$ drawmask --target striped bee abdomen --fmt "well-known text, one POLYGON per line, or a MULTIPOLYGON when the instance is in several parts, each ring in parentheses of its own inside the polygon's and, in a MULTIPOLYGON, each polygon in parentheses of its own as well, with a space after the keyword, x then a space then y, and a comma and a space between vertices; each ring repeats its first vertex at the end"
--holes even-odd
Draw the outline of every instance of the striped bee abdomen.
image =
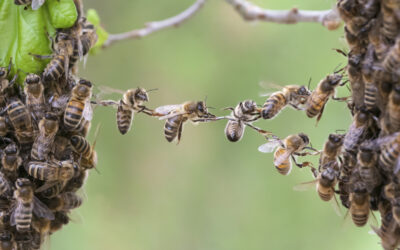
MULTIPOLYGON (((275 166, 279 173, 283 175, 287 175, 290 173, 291 169, 291 165, 289 157, 281 161, 279 165, 275 165, 275 166)), ((274 154, 274 160, 281 156, 281 155, 286 154, 286 149, 282 148, 277 149, 274 154)))
POLYGON ((242 137, 244 132, 245 126, 242 121, 230 120, 227 123, 225 130, 225 133, 229 141, 234 142, 239 141, 242 137))
POLYGON ((181 115, 177 115, 168 119, 167 120, 164 127, 164 135, 168 142, 172 142, 178 135, 179 129, 182 123, 182 121, 183 117, 181 115))
POLYGON ((66 58, 64 55, 56 55, 49 63, 46 67, 43 74, 43 78, 45 82, 48 82, 57 80, 61 77, 65 70, 64 67, 64 65, 66 58))
POLYGON ((67 129, 73 129, 77 127, 82 119, 82 117, 84 106, 81 101, 74 100, 70 100, 65 110, 64 119, 64 124, 67 129))
POLYGON ((25 203, 20 203, 22 204, 18 206, 15 212, 15 219, 17 231, 22 232, 26 232, 30 230, 31 223, 32 217, 33 202, 27 202, 25 203))
POLYGON ((134 115, 133 110, 130 108, 121 100, 118 107, 117 114, 117 124, 119 131, 121 134, 125 134, 130 130, 132 122, 134 115))
POLYGON ((266 101, 263 106, 262 113, 263 118, 266 119, 270 119, 276 116, 287 103, 288 101, 285 96, 282 92, 278 92, 273 94, 266 100, 266 101))

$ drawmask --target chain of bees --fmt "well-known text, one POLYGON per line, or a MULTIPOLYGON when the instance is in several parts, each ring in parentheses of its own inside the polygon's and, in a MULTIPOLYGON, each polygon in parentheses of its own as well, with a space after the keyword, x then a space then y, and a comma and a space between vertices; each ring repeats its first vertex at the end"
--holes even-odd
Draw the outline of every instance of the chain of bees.
MULTIPOLYGON (((41 75, 27 74, 23 89, 15 86, 16 77, 8 80, 13 61, 6 67, 0 68, 0 137, 1 162, 0 181, 0 249, 39 249, 45 238, 69 222, 69 211, 82 205, 82 198, 76 193, 84 184, 90 169, 96 168, 97 158, 95 142, 91 145, 85 138, 90 128, 93 105, 117 107, 117 127, 121 134, 125 134, 130 130, 135 113, 141 113, 165 121, 164 136, 168 142, 181 141, 183 127, 186 122, 201 123, 226 120, 225 135, 230 142, 240 141, 247 126, 266 138, 267 142, 257 149, 264 153, 274 152, 273 163, 279 173, 286 176, 290 173, 293 164, 300 168, 309 167, 315 180, 295 186, 299 190, 308 185, 314 185, 320 198, 337 206, 336 193, 357 227, 366 225, 373 210, 381 213, 381 226, 372 226, 384 249, 396 249, 400 243, 400 120, 400 15, 400 0, 338 0, 337 5, 340 14, 345 23, 345 36, 350 48, 349 52, 336 50, 348 58, 347 66, 328 75, 312 90, 304 86, 290 85, 270 95, 262 106, 251 100, 246 100, 233 107, 224 108, 232 112, 226 116, 216 116, 210 113, 205 101, 192 101, 177 105, 168 105, 151 109, 144 104, 149 101, 149 90, 138 88, 122 91, 106 87, 99 87, 101 93, 122 93, 122 100, 101 100, 92 95, 93 87, 90 81, 77 77, 76 62, 86 55, 98 38, 94 28, 81 14, 73 28, 57 30, 52 46, 53 55, 31 55, 37 60, 52 59, 41 75), (309 138, 305 133, 294 134, 282 139, 252 124, 258 120, 274 118, 286 107, 305 112, 307 117, 319 120, 329 99, 346 102, 353 119, 347 133, 331 133, 322 150, 311 148, 309 138), (343 85, 350 82, 351 98, 336 98, 336 88, 343 85), (320 158, 317 169, 310 161, 299 162, 298 157, 318 154, 320 158)), ((15 0, 16 4, 41 4, 45 1, 29 1, 15 0)))

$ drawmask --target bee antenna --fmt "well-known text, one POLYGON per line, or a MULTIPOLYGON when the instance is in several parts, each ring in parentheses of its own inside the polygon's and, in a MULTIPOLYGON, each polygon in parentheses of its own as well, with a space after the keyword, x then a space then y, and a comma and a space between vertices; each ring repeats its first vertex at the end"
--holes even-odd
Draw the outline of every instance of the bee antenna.
POLYGON ((160 89, 157 88, 152 88, 154 89, 147 90, 146 92, 156 91, 160 89))
POLYGON ((214 107, 208 106, 210 107, 206 107, 209 109, 217 109, 214 107))
POLYGON ((308 88, 307 86, 308 90, 310 90, 310 86, 312 79, 310 76, 308 83, 308 88))
POLYGON ((8 72, 10 72, 12 65, 12 57, 10 57, 9 65, 8 68, 8 72))

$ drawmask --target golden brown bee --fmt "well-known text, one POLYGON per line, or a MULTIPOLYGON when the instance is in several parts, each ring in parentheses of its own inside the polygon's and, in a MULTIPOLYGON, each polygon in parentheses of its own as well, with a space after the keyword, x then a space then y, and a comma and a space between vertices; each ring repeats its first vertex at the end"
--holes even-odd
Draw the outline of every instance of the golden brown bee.
POLYGON ((209 113, 205 101, 200 101, 196 102, 194 101, 190 101, 182 104, 174 105, 169 105, 163 106, 156 108, 155 113, 161 116, 159 120, 165 119, 167 120, 164 127, 164 135, 168 142, 172 142, 177 138, 178 143, 179 143, 181 136, 184 123, 188 120, 192 121, 193 123, 210 121, 208 120, 216 117, 209 113))
POLYGON ((310 118, 314 117, 318 115, 317 120, 318 122, 322 115, 325 106, 330 97, 337 99, 334 97, 335 89, 340 83, 343 75, 335 73, 328 76, 321 80, 316 89, 312 92, 307 101, 306 106, 306 112, 308 117, 310 118))
MULTIPOLYGON (((72 160, 67 160, 59 162, 57 161, 46 162, 30 161, 25 167, 28 174, 37 179, 50 182, 65 182, 77 175, 79 168, 72 160)), ((38 189, 35 191, 39 192, 38 189)))
POLYGON ((381 169, 391 175, 393 172, 393 170, 396 174, 400 169, 400 165, 398 160, 397 162, 397 160, 400 155, 400 135, 399 133, 395 134, 396 135, 386 137, 381 139, 382 142, 378 142, 381 146, 381 152, 379 156, 378 162, 381 169))
POLYGON ((26 78, 24 83, 25 85, 24 92, 26 96, 25 102, 27 107, 32 113, 33 117, 37 122, 41 120, 43 118, 46 107, 44 101, 44 87, 42 82, 39 76, 35 74, 28 74, 26 78))
POLYGON ((342 146, 343 144, 344 135, 340 134, 330 134, 328 138, 328 140, 324 145, 323 149, 320 156, 320 160, 319 162, 320 166, 324 166, 326 164, 330 162, 336 162, 339 155, 340 155, 342 146))
POLYGON ((378 158, 378 154, 374 150, 367 146, 363 145, 361 145, 358 152, 357 157, 360 178, 365 184, 366 188, 370 194, 374 189, 374 188, 381 184, 381 180, 382 182, 381 176, 377 168, 378 158))
POLYGON ((2 231, 0 234, 0 249, 5 250, 12 250, 16 249, 15 241, 14 241, 12 233, 9 231, 2 231))
POLYGON ((355 181, 357 182, 352 183, 352 187, 349 198, 350 204, 350 213, 352 217, 352 219, 355 225, 359 227, 364 226, 367 222, 369 217, 370 209, 370 197, 364 183, 360 181, 355 181))
POLYGON ((53 213, 38 199, 34 196, 32 183, 28 179, 24 178, 19 178, 16 182, 16 189, 14 194, 17 204, 11 216, 11 226, 16 225, 17 232, 25 232, 30 231, 32 218, 32 213, 34 213, 37 217, 51 220, 55 219, 53 213))
POLYGON ((1 162, 3 167, 2 171, 8 178, 13 179, 16 177, 16 173, 18 168, 22 163, 22 159, 19 155, 19 150, 16 144, 12 142, 4 149, 3 154, 1 158, 1 162))
POLYGON ((54 198, 49 200, 47 204, 48 204, 49 209, 53 211, 64 211, 68 212, 69 210, 74 209, 80 206, 81 206, 83 201, 81 197, 72 192, 65 192, 61 194, 54 198))
POLYGON ((353 119, 353 121, 348 130, 344 138, 343 146, 346 151, 356 151, 357 148, 360 142, 363 140, 367 133, 369 128, 372 124, 373 121, 370 113, 364 109, 359 109, 356 113, 353 119))
POLYGON ((246 125, 260 133, 264 134, 268 133, 268 132, 256 127, 252 125, 252 121, 253 122, 261 118, 260 110, 255 102, 251 100, 248 100, 241 102, 234 108, 230 107, 226 109, 232 110, 231 116, 226 118, 230 119, 227 123, 225 130, 225 134, 230 142, 234 142, 239 141, 243 136, 246 125))
POLYGON ((304 105, 311 93, 305 86, 291 85, 287 85, 282 90, 271 94, 271 95, 266 101, 262 109, 262 117, 265 119, 271 119, 277 115, 282 109, 288 105, 294 108, 294 109, 301 110, 301 105, 304 105))
POLYGON ((14 0, 14 3, 17 5, 26 5, 31 4, 31 6, 33 10, 37 10, 39 8, 44 4, 45 0, 14 0))
POLYGON ((71 137, 71 144, 74 151, 80 155, 80 166, 85 169, 91 169, 96 167, 97 163, 97 154, 95 150, 94 149, 95 143, 92 147, 90 144, 84 137, 75 135, 71 137))
POLYGON ((7 111, 9 119, 13 127, 14 127, 17 138, 20 144, 27 144, 32 142, 34 136, 32 123, 30 114, 27 108, 19 99, 15 98, 11 98, 9 102, 8 101, 7 111))
POLYGON ((83 79, 80 79, 79 82, 72 90, 71 98, 70 98, 65 110, 64 117, 64 124, 67 129, 70 130, 74 129, 79 126, 79 124, 82 120, 84 118, 91 121, 92 112, 91 108, 90 99, 92 95, 92 83, 83 79))
POLYGON ((274 164, 279 173, 283 175, 288 175, 292 168, 292 159, 297 166, 301 168, 302 167, 308 166, 312 163, 308 162, 304 162, 300 164, 295 161, 294 155, 299 156, 304 156, 312 153, 302 151, 305 149, 313 149, 306 146, 309 144, 309 140, 308 136, 303 133, 298 133, 300 134, 290 135, 282 141, 274 139, 258 147, 258 151, 265 153, 270 153, 276 148, 274 155, 274 164))
POLYGON ((39 122, 39 134, 35 140, 31 152, 31 159, 42 161, 46 159, 52 148, 52 145, 59 127, 58 117, 50 113, 46 113, 44 118, 39 122))

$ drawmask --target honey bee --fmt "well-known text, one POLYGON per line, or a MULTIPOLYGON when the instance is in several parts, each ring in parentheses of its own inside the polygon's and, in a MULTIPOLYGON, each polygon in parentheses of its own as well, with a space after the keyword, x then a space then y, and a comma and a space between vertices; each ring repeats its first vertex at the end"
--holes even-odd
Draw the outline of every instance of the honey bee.
POLYGON ((343 146, 346 151, 356 151, 359 144, 365 137, 367 134, 368 130, 372 124, 373 121, 370 113, 364 109, 361 109, 356 112, 353 121, 348 130, 344 138, 343 146))
POLYGON ((357 155, 357 158, 359 166, 359 174, 362 181, 364 182, 367 189, 370 194, 376 186, 377 187, 381 182, 381 177, 379 172, 377 168, 378 156, 376 152, 365 144, 362 144, 359 149, 359 151, 357 155))
POLYGON ((331 74, 327 76, 322 80, 319 83, 317 87, 311 94, 307 100, 306 105, 306 112, 308 117, 310 118, 314 117, 318 115, 317 120, 318 122, 322 115, 325 106, 330 97, 334 99, 339 99, 334 96, 335 92, 335 88, 340 84, 342 79, 342 75, 335 73, 336 74, 331 74))
POLYGON ((364 106, 364 100, 365 84, 361 74, 362 70, 362 58, 363 54, 359 53, 354 52, 356 51, 351 51, 348 55, 348 59, 347 72, 350 84, 352 96, 351 100, 352 100, 356 108, 359 108, 364 106))
POLYGON ((8 178, 12 179, 16 178, 16 173, 18 168, 22 163, 22 159, 19 155, 19 150, 17 145, 13 142, 6 146, 6 147, 3 152, 1 159, 1 162, 3 167, 2 171, 8 178))
POLYGON ((336 162, 339 155, 340 155, 342 146, 343 144, 344 135, 340 134, 330 134, 328 138, 328 140, 324 145, 323 149, 320 156, 320 166, 324 166, 326 164, 330 162, 336 162))
POLYGON ((59 127, 59 123, 57 118, 58 117, 50 113, 46 113, 44 118, 39 122, 39 136, 36 138, 32 147, 31 156, 32 159, 42 161, 46 159, 50 151, 51 151, 54 140, 59 127))
POLYGON ((382 1, 382 7, 381 9, 383 14, 382 17, 382 21, 381 34, 384 39, 386 39, 383 41, 387 44, 392 44, 393 42, 396 38, 398 34, 399 26, 397 18, 394 12, 396 10, 398 13, 398 3, 395 4, 395 6, 390 6, 396 1, 382 1))
POLYGON ((248 126, 260 133, 265 134, 270 133, 252 125, 251 123, 261 118, 260 110, 255 102, 251 100, 247 100, 242 102, 241 102, 234 108, 230 107, 226 109, 232 110, 231 116, 227 118, 230 120, 227 123, 225 130, 225 134, 230 142, 234 142, 239 141, 243 136, 245 130, 245 126, 248 126))
POLYGON ((352 217, 352 219, 355 225, 359 227, 364 226, 367 222, 369 217, 370 209, 370 197, 367 189, 362 181, 359 180, 352 183, 352 186, 349 198, 350 204, 350 213, 352 217))
MULTIPOLYGON (((44 191, 39 190, 40 192, 36 191, 38 190, 34 191, 37 193, 40 193, 41 196, 45 198, 50 199, 55 197, 62 192, 65 186, 65 183, 61 182, 57 182, 57 183, 51 186, 46 189, 42 190, 44 191)), ((70 181, 74 179, 73 177, 70 181)))
MULTIPOLYGON (((385 58, 382 63, 383 68, 386 72, 391 73, 397 73, 398 75, 398 70, 400 66, 400 38, 398 38, 395 43, 392 47, 388 52, 385 58)), ((396 37, 397 35, 397 29, 396 31, 396 37)))
MULTIPOLYGON (((57 181, 65 182, 77 175, 79 168, 72 160, 58 161, 54 160, 50 162, 44 162, 32 161, 28 163, 25 167, 26 172, 36 179, 51 182, 59 182, 57 181)), ((38 193, 43 186, 36 190, 38 193)))
POLYGON ((69 219, 68 215, 64 212, 55 212, 55 219, 51 221, 50 228, 50 232, 53 233, 61 229, 63 225, 65 225, 69 223, 69 219))
POLYGON ((0 116, 0 136, 4 137, 5 136, 10 132, 10 128, 9 128, 7 120, 5 116, 0 116))
POLYGON ((366 109, 371 111, 377 109, 376 101, 377 97, 377 92, 378 90, 373 78, 374 74, 373 66, 374 60, 374 49, 372 44, 368 48, 366 55, 365 55, 362 67, 362 75, 363 81, 365 85, 364 102, 366 109))
POLYGON ((182 104, 174 105, 168 105, 159 107, 155 109, 155 113, 161 116, 159 120, 165 119, 167 120, 164 127, 164 134, 167 141, 170 142, 174 141, 177 137, 177 141, 179 144, 181 136, 184 123, 188 120, 192 121, 193 123, 210 121, 209 120, 216 117, 209 113, 206 105, 205 101, 200 101, 196 102, 194 101, 190 101, 182 104))
POLYGON ((370 42, 374 49, 374 54, 378 60, 378 61, 382 61, 386 54, 389 48, 382 40, 381 31, 381 24, 382 26, 381 18, 377 19, 374 20, 376 20, 372 28, 368 34, 368 37, 370 42))
POLYGON ((83 187, 87 179, 88 175, 88 170, 81 170, 78 176, 75 177, 68 181, 65 188, 65 192, 75 192, 79 190, 79 189, 83 187))
POLYGON ((400 114, 399 116, 400 108, 400 84, 395 84, 389 96, 389 100, 387 106, 388 113, 386 111, 385 122, 384 128, 390 133, 397 132, 400 128, 400 114))
POLYGON ((16 182, 16 189, 14 194, 17 204, 11 216, 11 221, 10 219, 11 226, 16 226, 17 232, 26 232, 30 231, 32 218, 32 213, 36 215, 37 217, 52 220, 54 219, 54 214, 38 199, 34 196, 32 183, 28 179, 24 178, 19 178, 16 182))
POLYGON ((392 181, 384 187, 384 193, 386 198, 390 200, 392 207, 392 211, 393 217, 398 224, 400 225, 400 189, 399 184, 392 181))
POLYGON ((288 105, 298 110, 302 109, 300 106, 305 104, 307 100, 311 93, 305 86, 291 85, 287 85, 282 90, 271 94, 264 104, 262 110, 262 117, 265 119, 271 119, 277 115, 282 109, 288 105))
POLYGON ((32 142, 34 134, 32 125, 31 116, 27 108, 19 99, 15 98, 11 98, 8 104, 7 109, 8 116, 11 123, 15 130, 16 135, 18 140, 20 144, 27 144, 32 142))
POLYGON ((71 155, 72 151, 72 149, 70 143, 70 139, 66 138, 67 137, 57 135, 54 140, 52 153, 56 159, 63 160, 69 159, 71 155))
POLYGON ((350 204, 349 202, 350 184, 350 179, 354 169, 356 168, 357 161, 355 157, 350 152, 344 151, 343 154, 343 158, 342 163, 340 167, 341 170, 340 175, 338 179, 339 197, 343 206, 347 208, 349 208, 350 204))
POLYGON ((84 168, 85 169, 91 169, 96 167, 97 163, 97 154, 95 150, 94 151, 95 143, 94 143, 92 147, 88 141, 84 138, 84 137, 75 135, 71 137, 71 144, 74 151, 80 155, 80 166, 84 168))
POLYGON ((31 4, 31 6, 32 10, 36 10, 42 6, 45 2, 45 0, 14 0, 14 3, 17 5, 27 5, 31 4))
POLYGON ((378 140, 377 144, 381 145, 381 152, 379 156, 378 163, 382 170, 383 170, 391 176, 393 172, 396 173, 400 170, 400 166, 399 161, 397 161, 400 155, 400 135, 398 132, 397 134, 379 139, 378 140))
POLYGON ((48 206, 50 210, 55 211, 65 211, 67 212, 71 210, 81 206, 83 201, 81 197, 72 192, 65 192, 48 201, 48 206))
MULTIPOLYGON (((381 219, 382 223, 380 228, 374 227, 376 226, 371 226, 374 232, 381 238, 381 242, 382 246, 385 250, 393 250, 397 248, 399 246, 400 242, 400 229, 397 223, 393 218, 393 216, 392 212, 390 208, 390 202, 389 204, 385 204, 385 208, 381 209, 380 208, 381 214, 381 219)), ((382 202, 380 206, 381 208, 382 206, 382 202)))
POLYGON ((15 241, 14 241, 12 233, 9 231, 2 231, 0 234, 0 249, 5 250, 12 250, 16 249, 15 241))
POLYGON ((9 66, 7 67, 0 67, 0 105, 2 106, 4 105, 6 101, 5 97, 7 92, 6 92, 15 82, 18 75, 16 74, 15 74, 13 79, 10 82, 7 78, 11 70, 12 64, 12 59, 10 58, 9 66))
POLYGON ((12 195, 12 188, 6 176, 1 172, 0 173, 0 196, 4 196, 9 197, 12 195))
POLYGON ((72 90, 71 98, 70 98, 65 110, 64 117, 64 124, 67 129, 71 130, 79 126, 79 124, 82 120, 84 118, 91 121, 92 112, 91 108, 90 99, 92 95, 92 83, 83 79, 80 79, 79 82, 72 90))
POLYGON ((306 146, 309 144, 309 140, 308 136, 302 133, 298 133, 300 134, 290 135, 283 140, 283 142, 278 139, 274 139, 258 147, 258 151, 265 153, 271 153, 275 148, 277 148, 274 154, 274 165, 280 174, 284 175, 288 175, 292 168, 292 163, 291 158, 297 166, 301 168, 307 166, 311 166, 311 162, 304 162, 300 164, 296 162, 294 155, 299 156, 303 156, 312 154, 308 152, 304 152, 305 149, 315 150, 306 146))
POLYGON ((26 100, 25 102, 28 109, 32 112, 33 116, 33 117, 36 121, 40 121, 43 118, 45 109, 44 96, 44 87, 41 80, 39 76, 35 74, 28 74, 26 78, 25 79, 25 85, 24 92, 26 96, 26 100))

